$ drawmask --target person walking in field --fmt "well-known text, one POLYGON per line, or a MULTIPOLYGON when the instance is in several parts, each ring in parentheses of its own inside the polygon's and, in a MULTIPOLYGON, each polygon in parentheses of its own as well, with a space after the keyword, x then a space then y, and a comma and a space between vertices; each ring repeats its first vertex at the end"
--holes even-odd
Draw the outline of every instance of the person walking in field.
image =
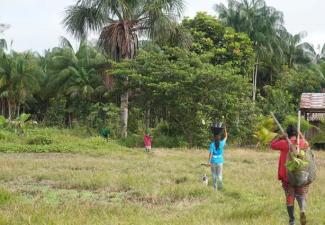
MULTIPOLYGON (((274 139, 271 143, 271 149, 280 151, 279 163, 278 168, 278 179, 282 182, 282 186, 284 190, 286 198, 286 202, 289 219, 289 225, 295 225, 294 206, 294 202, 296 198, 299 205, 300 211, 300 225, 306 225, 306 199, 308 191, 308 184, 301 187, 293 187, 288 181, 288 175, 286 167, 287 157, 290 148, 289 144, 284 135, 280 135, 274 139)), ((299 145, 301 150, 305 150, 309 148, 309 144, 308 143, 299 131, 300 139, 299 143, 297 143, 297 130, 293 125, 288 125, 286 132, 288 137, 292 145, 299 145)))
POLYGON ((223 136, 225 137, 221 138, 222 128, 212 127, 213 132, 214 136, 214 141, 210 144, 209 151, 209 164, 211 168, 211 170, 213 181, 213 185, 214 189, 222 190, 223 187, 222 174, 224 159, 223 155, 224 151, 224 149, 228 135, 225 127, 224 129, 223 136))
POLYGON ((147 129, 145 134, 144 136, 144 140, 145 152, 149 152, 151 150, 152 146, 152 137, 150 133, 150 129, 147 129))

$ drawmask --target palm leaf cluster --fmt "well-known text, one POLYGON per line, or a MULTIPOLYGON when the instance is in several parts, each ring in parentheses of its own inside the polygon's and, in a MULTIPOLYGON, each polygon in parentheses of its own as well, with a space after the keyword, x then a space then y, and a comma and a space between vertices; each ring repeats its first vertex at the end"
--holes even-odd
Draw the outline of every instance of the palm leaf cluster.
POLYGON ((80 0, 74 5, 69 7, 66 11, 66 15, 63 22, 66 28, 78 39, 85 39, 91 31, 100 32, 99 39, 99 43, 108 54, 118 61, 125 58, 133 58, 136 53, 138 45, 138 39, 140 36, 154 40, 166 40, 177 31, 177 21, 180 17, 184 6, 183 0, 93 0, 80 0))
POLYGON ((97 49, 97 48, 86 42, 81 42, 77 51, 73 50, 71 43, 66 39, 62 37, 61 46, 45 51, 44 56, 30 51, 19 53, 12 50, 8 52, 5 48, 0 48, 0 104, 1 114, 9 118, 13 118, 20 115, 21 111, 31 111, 37 114, 40 109, 45 111, 51 99, 60 97, 72 101, 96 101, 103 96, 105 92, 100 71, 102 67, 106 64, 106 59, 97 49))
POLYGON ((300 64, 315 63, 324 57, 325 46, 318 52, 312 45, 306 42, 302 42, 303 38, 307 35, 306 32, 301 32, 293 35, 288 32, 284 26, 284 20, 282 12, 278 11, 273 7, 268 6, 264 0, 228 0, 227 5, 221 3, 216 5, 215 8, 221 21, 222 21, 227 25, 233 27, 236 31, 247 33, 253 42, 256 55, 255 66, 253 74, 253 82, 255 86, 257 81, 261 85, 274 82, 274 76, 281 73, 282 65, 286 64, 291 68, 300 64), (259 80, 257 77, 258 73, 259 80))

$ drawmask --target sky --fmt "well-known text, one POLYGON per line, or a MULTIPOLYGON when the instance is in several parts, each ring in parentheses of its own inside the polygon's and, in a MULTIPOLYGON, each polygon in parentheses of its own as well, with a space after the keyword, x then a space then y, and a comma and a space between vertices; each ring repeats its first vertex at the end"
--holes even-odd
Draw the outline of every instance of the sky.
MULTIPOLYGON (((0 23, 10 24, 11 27, 2 34, 0 38, 4 36, 7 41, 13 41, 12 48, 19 51, 30 50, 37 51, 41 53, 45 50, 58 45, 60 36, 67 37, 70 41, 74 38, 67 33, 61 23, 64 13, 64 9, 68 6, 74 4, 77 0, 0 0, 0 23)), ((303 31, 308 33, 308 36, 303 40, 312 43, 316 47, 325 43, 325 20, 322 20, 325 4, 325 0, 266 0, 267 5, 272 6, 284 13, 285 25, 289 32, 295 34, 303 31)), ((226 0, 185 0, 186 8, 183 16, 194 17, 198 11, 205 11, 212 15, 216 15, 213 6, 218 3, 226 3, 226 0)), ((78 42, 73 42, 76 48, 78 42)))

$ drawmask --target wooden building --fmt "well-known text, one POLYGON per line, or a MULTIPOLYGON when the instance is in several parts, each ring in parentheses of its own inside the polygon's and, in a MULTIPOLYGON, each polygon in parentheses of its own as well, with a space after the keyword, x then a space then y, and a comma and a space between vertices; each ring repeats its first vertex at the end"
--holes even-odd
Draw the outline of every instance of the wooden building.
MULTIPOLYGON (((322 121, 325 122, 325 93, 303 93, 301 97, 300 108, 302 114, 305 118, 307 120, 313 125, 316 127, 319 127, 322 121)), ((319 129, 315 128, 311 128, 306 134, 306 139, 311 139, 317 135, 319 135, 319 129)), ((325 142, 323 143, 317 143, 320 145, 324 146, 325 142)), ((324 139, 325 141, 325 136, 324 139)))

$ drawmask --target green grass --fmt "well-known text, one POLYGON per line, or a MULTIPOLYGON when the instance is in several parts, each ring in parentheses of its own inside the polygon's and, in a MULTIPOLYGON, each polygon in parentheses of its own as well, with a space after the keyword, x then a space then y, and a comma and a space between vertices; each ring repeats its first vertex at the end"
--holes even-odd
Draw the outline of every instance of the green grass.
MULTIPOLYGON (((242 225, 274 225, 287 224, 287 219, 284 196, 280 183, 276 180, 278 152, 257 152, 252 150, 236 149, 226 149, 224 171, 224 184, 225 188, 223 192, 214 191, 211 186, 206 187, 200 181, 200 176, 204 173, 210 174, 209 168, 199 166, 201 162, 205 162, 207 157, 207 151, 193 150, 176 150, 156 149, 153 153, 145 154, 142 149, 114 149, 117 145, 113 142, 105 147, 101 143, 96 150, 96 140, 93 147, 87 140, 84 144, 86 154, 72 153, 0 153, 0 225, 16 225, 21 224, 46 225, 111 225, 115 224, 126 225, 164 225, 168 224, 183 225, 242 225), (100 154, 88 154, 92 152, 99 152, 100 154)), ((309 224, 316 225, 325 225, 325 215, 325 187, 325 152, 317 152, 319 173, 317 181, 311 185, 308 201, 308 215, 309 224)), ((67 138, 63 133, 62 139, 67 138)))
POLYGON ((13 153, 33 152, 42 153, 83 153, 104 154, 111 149, 118 150, 122 150, 127 148, 120 146, 117 141, 111 140, 107 141, 100 137, 92 134, 82 129, 78 130, 76 129, 71 129, 39 128, 35 128, 31 129, 28 129, 24 135, 20 135, 4 130, 0 130, 0 139, 1 143, 0 148, 0 152, 13 153))

